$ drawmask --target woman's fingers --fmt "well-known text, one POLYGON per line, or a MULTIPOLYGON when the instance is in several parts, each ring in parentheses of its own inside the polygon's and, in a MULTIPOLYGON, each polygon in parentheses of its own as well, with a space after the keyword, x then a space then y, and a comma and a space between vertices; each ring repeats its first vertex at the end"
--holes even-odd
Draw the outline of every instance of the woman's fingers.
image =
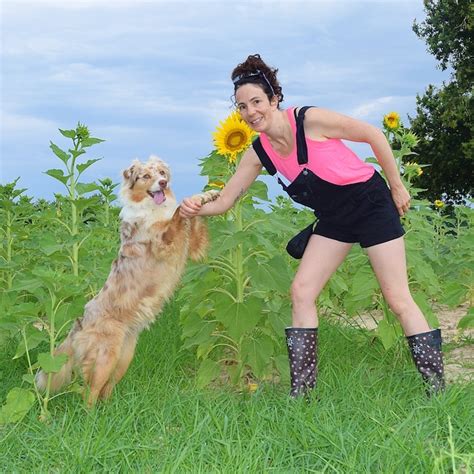
POLYGON ((185 198, 182 202, 180 206, 180 215, 183 217, 188 218, 193 217, 197 215, 202 206, 200 202, 192 199, 190 198, 185 198))

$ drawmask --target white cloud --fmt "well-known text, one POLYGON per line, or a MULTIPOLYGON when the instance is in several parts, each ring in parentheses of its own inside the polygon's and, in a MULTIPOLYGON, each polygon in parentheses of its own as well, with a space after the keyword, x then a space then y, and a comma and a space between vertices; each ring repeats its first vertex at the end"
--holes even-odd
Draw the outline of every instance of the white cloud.
POLYGON ((380 114, 384 110, 391 104, 395 103, 395 98, 391 96, 381 97, 366 103, 362 104, 358 106, 353 110, 349 113, 355 118, 366 119, 376 114, 380 114))
POLYGON ((410 113, 415 104, 415 96, 387 96, 385 97, 380 97, 357 106, 353 109, 348 111, 347 114, 355 118, 356 118, 374 123, 380 123, 384 115, 392 111, 398 111, 402 117, 407 113, 410 113))
POLYGON ((14 113, 8 113, 3 111, 0 118, 1 124, 1 135, 2 139, 16 140, 20 137, 30 140, 36 137, 44 137, 56 132, 58 128, 58 123, 55 121, 36 116, 14 113))

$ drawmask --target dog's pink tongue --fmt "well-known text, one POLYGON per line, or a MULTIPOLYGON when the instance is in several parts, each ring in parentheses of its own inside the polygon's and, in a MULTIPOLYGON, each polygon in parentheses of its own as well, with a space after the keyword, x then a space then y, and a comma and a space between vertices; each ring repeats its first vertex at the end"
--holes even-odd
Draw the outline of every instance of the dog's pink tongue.
POLYGON ((155 193, 154 192, 153 198, 154 202, 158 205, 162 204, 165 200, 166 199, 164 193, 165 192, 160 191, 155 193))

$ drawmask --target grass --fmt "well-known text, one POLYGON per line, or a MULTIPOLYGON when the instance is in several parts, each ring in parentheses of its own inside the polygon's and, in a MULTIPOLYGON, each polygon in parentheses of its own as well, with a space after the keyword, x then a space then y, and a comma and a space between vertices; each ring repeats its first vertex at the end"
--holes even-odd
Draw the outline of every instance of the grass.
MULTIPOLYGON (((76 393, 56 398, 51 404, 52 420, 48 425, 38 421, 38 411, 33 410, 17 425, 0 428, 0 472, 67 473, 113 472, 284 473, 292 472, 391 473, 471 472, 474 461, 474 385, 451 385, 443 396, 431 399, 426 398, 418 376, 402 348, 386 353, 355 330, 322 323, 320 333, 320 372, 317 389, 310 403, 287 398, 288 386, 264 384, 254 393, 236 393, 226 386, 197 391, 194 377, 196 362, 192 353, 180 351, 180 329, 171 306, 160 321, 141 337, 134 362, 109 403, 87 411, 76 393)), ((0 399, 20 380, 24 370, 20 362, 11 363, 12 350, 0 356, 0 399)))

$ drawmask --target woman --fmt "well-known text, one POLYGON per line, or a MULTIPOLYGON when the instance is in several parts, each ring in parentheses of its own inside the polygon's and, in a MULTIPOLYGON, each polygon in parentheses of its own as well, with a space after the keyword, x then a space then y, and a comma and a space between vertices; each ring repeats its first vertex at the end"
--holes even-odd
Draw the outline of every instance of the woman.
POLYGON ((264 167, 273 175, 276 170, 291 183, 287 186, 279 179, 283 187, 294 200, 313 209, 318 218, 291 287, 292 309, 292 327, 286 329, 291 378, 291 396, 298 396, 315 387, 317 375, 317 345, 318 317, 315 301, 327 282, 356 242, 365 248, 385 299, 400 322, 406 336, 416 365, 427 385, 428 395, 444 389, 444 380, 440 330, 431 330, 425 318, 411 296, 408 284, 403 233, 399 218, 409 210, 410 197, 400 178, 391 149, 383 133, 374 126, 331 111, 314 107, 282 110, 280 106, 284 96, 276 75, 278 70, 268 67, 258 55, 251 55, 232 72, 236 105, 244 121, 260 136, 244 154, 235 172, 216 201, 202 205, 188 197, 182 201, 180 213, 185 217, 218 215, 226 212, 257 178, 264 167), (361 161, 340 139, 369 143, 388 180, 390 188, 372 166, 361 161))

